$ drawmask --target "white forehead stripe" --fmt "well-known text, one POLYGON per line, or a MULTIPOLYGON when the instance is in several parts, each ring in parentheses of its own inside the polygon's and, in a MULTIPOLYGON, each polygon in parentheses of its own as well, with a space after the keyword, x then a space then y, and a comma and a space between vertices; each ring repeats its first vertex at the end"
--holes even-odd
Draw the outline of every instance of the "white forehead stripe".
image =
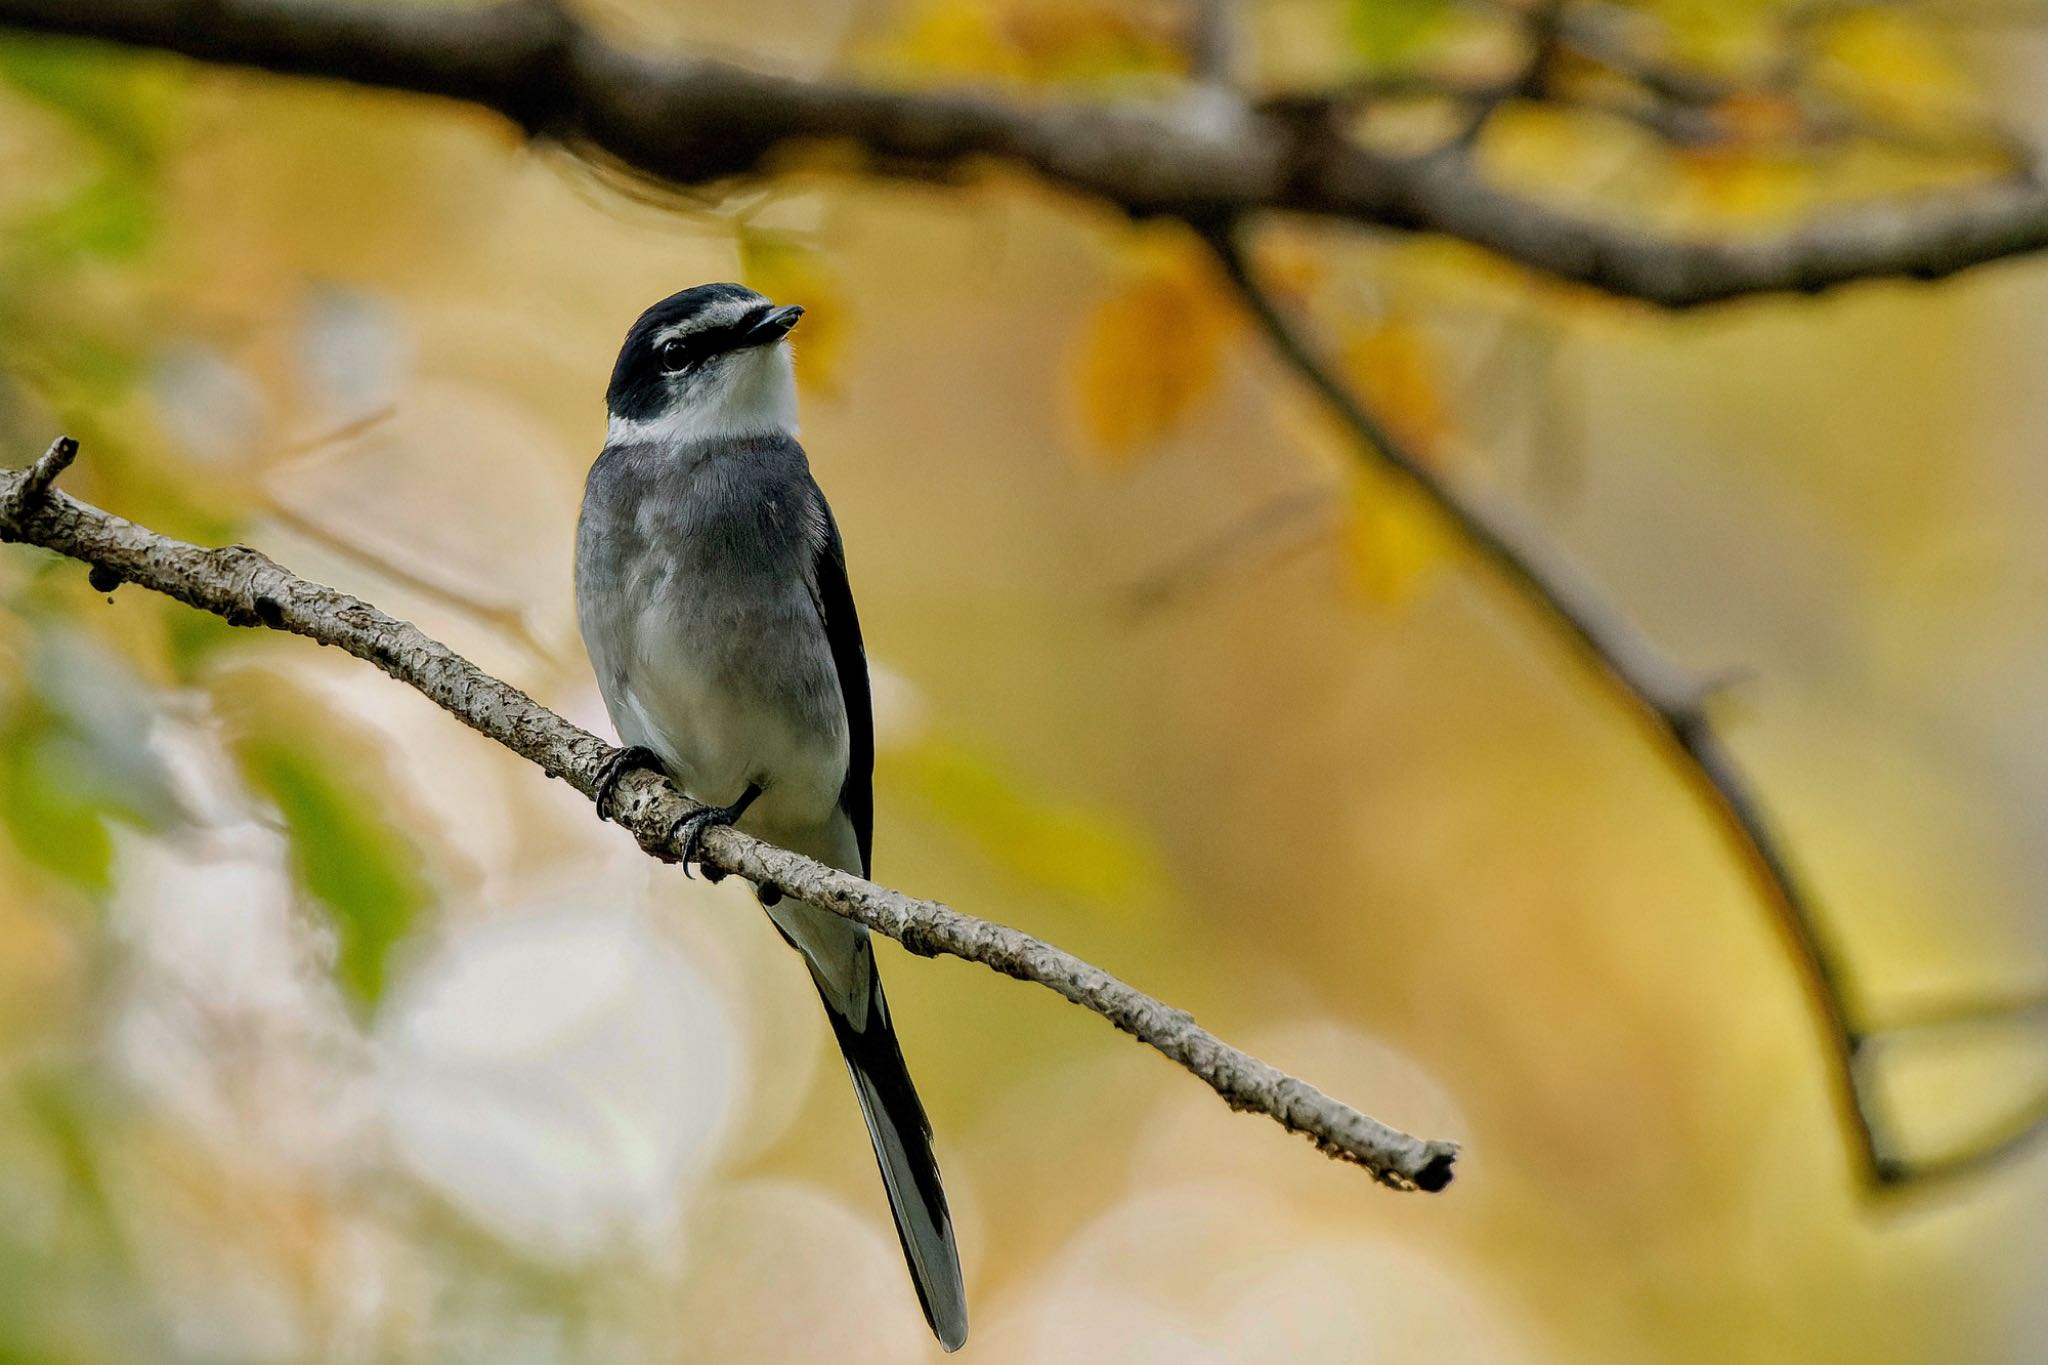
POLYGON ((670 340, 688 336, 710 328, 723 326, 735 322, 764 305, 767 300, 739 298, 714 302, 693 315, 685 322, 666 327, 655 333, 651 341, 657 346, 670 340))

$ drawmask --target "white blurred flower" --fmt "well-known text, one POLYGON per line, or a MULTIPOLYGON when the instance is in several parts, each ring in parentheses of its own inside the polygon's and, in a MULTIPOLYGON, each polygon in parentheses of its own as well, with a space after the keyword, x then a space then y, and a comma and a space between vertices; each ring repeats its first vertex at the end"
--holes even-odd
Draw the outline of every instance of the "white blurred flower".
POLYGON ((170 439, 189 456, 214 464, 237 465, 254 456, 270 428, 271 404, 259 382, 212 347, 189 340, 170 345, 155 359, 148 385, 159 425, 170 439))
POLYGON ((1472 1283, 1394 1240, 1335 1231, 1289 1214, 1285 1200, 1249 1184, 1213 1179, 1137 1193, 1073 1236, 1044 1278, 986 1332, 990 1359, 1011 1365, 1092 1360, 1127 1362, 1254 1362, 1278 1365, 1429 1361, 1434 1365, 1510 1365, 1530 1359, 1511 1320, 1472 1283))
POLYGON ((378 1026, 382 1102, 399 1163, 481 1225, 531 1253, 566 1263, 585 1260, 626 1244, 653 1250, 668 1238, 690 1188, 715 1152, 737 1100, 739 1057, 734 1028, 715 988, 634 913, 574 905, 464 929, 396 989, 378 1026))
POLYGON ((928 706, 922 690, 907 676, 870 657, 869 668, 873 720, 876 744, 882 750, 907 746, 923 736, 928 724, 928 706))
POLYGON ((121 839, 109 926, 127 947, 122 995, 111 1036, 117 1068, 135 1092, 177 1119, 219 1157, 252 1173, 318 1168, 355 1146, 367 1115, 360 1042, 326 975, 323 960, 332 945, 296 909, 281 836, 248 822, 176 842, 130 836, 121 839))
POLYGON ((368 417, 394 404, 412 363, 411 350, 395 310, 387 301, 361 290, 332 285, 315 290, 308 303, 298 336, 299 368, 314 405, 328 422, 345 423, 368 417))
POLYGON ((686 1326, 687 1351, 675 1359, 705 1363, 830 1360, 836 1365, 883 1365, 910 1360, 943 1358, 925 1325, 878 1190, 867 1208, 859 1211, 811 1186, 755 1179, 721 1186, 692 1220, 693 1256, 673 1310, 673 1322, 686 1326))

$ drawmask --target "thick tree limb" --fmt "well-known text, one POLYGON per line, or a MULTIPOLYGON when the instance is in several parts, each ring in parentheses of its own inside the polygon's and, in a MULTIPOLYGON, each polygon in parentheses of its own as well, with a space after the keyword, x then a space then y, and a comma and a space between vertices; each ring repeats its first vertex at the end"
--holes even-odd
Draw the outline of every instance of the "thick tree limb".
MULTIPOLYGON (((1713 815, 1744 863, 1793 955, 1829 1051, 1836 1107, 1864 1179, 1878 1185, 1901 1185, 1976 1168, 2012 1152, 2048 1130, 2048 1097, 1984 1142, 1932 1160, 1913 1159, 1898 1150, 1887 1131, 1868 1062, 1877 1030, 1862 1023, 1867 1010, 1774 821, 1736 759, 1714 730, 1706 706, 1712 687, 1686 677, 1508 507, 1447 479, 1408 447, 1341 380, 1257 280, 1235 235, 1217 230, 1208 239, 1243 302, 1280 357, 1357 438, 1360 457, 1383 464, 1421 491, 1459 534, 1541 614, 1558 626, 1656 734, 1713 815)), ((2043 1009, 2039 996, 1983 1008, 1949 1005, 1929 1018, 2017 1016, 2043 1009)), ((1883 1030, 1886 1034, 1930 1025, 1904 1020, 1883 1030)))
POLYGON ((1399 159, 1372 153, 1343 138, 1334 111, 1298 102, 1248 110, 1242 119, 1191 119, 1173 105, 1027 105, 975 94, 906 92, 773 76, 710 60, 647 60, 611 45, 548 0, 514 0, 478 9, 341 3, 330 0, 0 0, 0 25, 181 53, 202 60, 449 98, 496 111, 527 130, 595 148, 646 174, 678 184, 699 184, 774 169, 784 153, 823 143, 856 147, 874 173, 921 180, 955 178, 988 161, 1018 167, 1062 188, 1136 213, 1215 223, 1260 208, 1461 239, 1546 274, 1674 309, 1781 291, 1815 291, 1869 277, 1933 278, 2048 247, 2048 186, 2026 179, 1839 209, 1793 230, 1722 239, 1662 237, 1507 192, 1487 183, 1463 154, 1399 159))
MULTIPOLYGON (((340 591, 302 579, 247 546, 207 549, 165 537, 47 487, 77 446, 64 437, 28 471, 0 471, 0 538, 41 546, 86 563, 103 591, 129 581, 242 625, 286 631, 343 649, 419 691, 461 721, 591 797, 611 747, 406 623, 340 591)), ((888 889, 729 829, 714 829, 704 839, 703 856, 713 866, 867 925, 922 955, 950 954, 1045 987, 1102 1016, 1203 1079, 1234 1109, 1263 1113, 1336 1158, 1355 1163, 1392 1188, 1440 1191, 1451 1179, 1457 1144, 1418 1138, 1393 1129, 1221 1041, 1198 1026, 1192 1016, 1136 990, 1098 968, 1022 932, 888 889)), ((621 779, 610 809, 652 855, 674 859, 676 821, 698 808, 661 777, 634 771, 621 779)))

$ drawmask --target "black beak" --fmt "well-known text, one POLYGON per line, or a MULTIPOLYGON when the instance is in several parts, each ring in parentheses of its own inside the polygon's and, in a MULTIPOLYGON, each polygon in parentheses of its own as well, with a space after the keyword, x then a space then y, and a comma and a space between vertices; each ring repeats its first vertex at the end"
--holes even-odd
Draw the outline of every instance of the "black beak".
POLYGON ((750 325, 737 341, 734 349, 747 348, 770 344, 782 340, 803 316, 804 310, 801 306, 791 305, 769 309, 750 325))

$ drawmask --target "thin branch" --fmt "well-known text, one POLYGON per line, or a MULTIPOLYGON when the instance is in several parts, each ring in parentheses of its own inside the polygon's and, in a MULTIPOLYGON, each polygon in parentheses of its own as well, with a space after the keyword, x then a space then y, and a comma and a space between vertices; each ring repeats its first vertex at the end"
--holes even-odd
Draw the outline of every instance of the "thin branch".
POLYGON ((67 435, 55 438, 45 452, 20 474, 5 495, 0 497, 0 524, 10 524, 21 517, 35 502, 41 499, 59 476, 74 460, 78 451, 78 443, 67 435))
POLYGON ((1867 1031, 1874 1038, 1908 1033, 1981 1029, 2017 1021, 2048 1022, 2048 988, 2037 987, 2004 993, 1984 992, 1960 998, 1930 998, 1889 1007, 1884 1011, 1882 1020, 1867 1031))
POLYGON ((490 602, 408 566, 324 524, 273 496, 265 499, 268 517, 301 539, 381 577, 393 585, 449 609, 510 638, 542 664, 560 666, 563 659, 537 636, 525 612, 508 602, 490 602))
POLYGON ((1125 592, 1125 608, 1134 618, 1147 616, 1211 582, 1241 568, 1244 560, 1255 558, 1274 560, 1326 534, 1335 512, 1337 498, 1328 487, 1315 487, 1282 494, 1239 516, 1131 584, 1125 592))
POLYGON ((1136 215, 1170 215, 1207 223, 1266 208, 1467 241, 1542 273, 1675 309, 1759 294, 1819 290, 1874 276, 1930 279, 2048 247, 2048 185, 2022 178, 1835 209, 1793 229, 1729 237, 1666 237, 1506 191, 1486 181, 1466 157, 1401 158, 1375 153, 1348 141, 1330 113, 1283 101, 1251 107, 1243 119, 1190 119, 1176 104, 1019 104, 991 94, 910 92, 762 74, 708 59, 653 60, 613 47, 548 0, 512 0, 480 9, 348 4, 324 0, 0 0, 0 25, 181 53, 201 60, 430 95, 495 110, 528 131, 594 149, 659 179, 686 186, 778 171, 793 152, 825 143, 858 150, 869 173, 922 181, 956 179, 995 161, 1136 215))
POLYGON ((1565 0, 1538 0, 1531 8, 1515 10, 1527 51, 1515 74, 1488 96, 1479 100, 1467 111, 1463 125, 1435 154, 1468 154, 1499 111, 1513 100, 1538 97, 1547 91, 1550 70, 1560 50, 1561 28, 1565 0))
MULTIPOLYGON (((1340 380, 1257 280, 1235 235, 1218 229, 1208 239, 1243 302, 1279 355, 1357 437, 1360 456, 1386 465, 1417 488, 1482 557, 1543 615, 1557 625, 1658 737, 1728 836, 1791 951, 1831 1056, 1834 1100, 1864 1178, 1877 1185, 1904 1184, 1982 1162, 1985 1153, 1975 1149, 1931 1162, 1912 1159, 1897 1151, 1877 1118, 1877 1106, 1862 1064, 1870 1034, 1839 949, 1824 927, 1811 893, 1792 864, 1782 837, 1744 771, 1712 727, 1705 705, 1713 687, 1684 675, 1508 508, 1475 489, 1456 487, 1398 439, 1340 380)), ((2005 1150, 2048 1128, 2048 1112, 2018 1135, 2002 1134, 1995 1145, 2005 1150)))
POLYGON ((1189 0, 1188 14, 1190 71, 1200 82, 1226 90, 1235 88, 1242 77, 1243 17, 1237 0, 1189 0))
POLYGON ((1988 155, 1998 157, 2015 176, 2031 175, 2037 155, 2021 136, 1991 120, 1971 120, 1947 132, 1937 132, 1862 111, 1812 86, 1809 23, 1813 14, 1787 16, 1787 45, 1760 72, 1745 79, 1699 69, 1641 52, 1617 24, 1640 16, 1591 5, 1573 9, 1563 24, 1559 40, 1563 49, 1635 86, 1643 99, 1610 104, 1551 93, 1562 103, 1631 119, 1679 146, 1704 145, 1727 139, 1723 107, 1745 95, 1782 101, 1798 116, 1793 137, 1815 144, 1859 139, 1920 156, 1988 155))
MULTIPOLYGON (((134 582, 240 625, 287 631, 342 649, 419 691, 458 719, 591 798, 612 748, 407 624, 337 590, 300 578, 249 547, 204 548, 168 538, 53 490, 32 498, 36 469, 0 472, 0 508, 12 509, 0 524, 0 537, 37 545, 91 565, 97 583, 134 582)), ((1072 955, 1019 931, 891 890, 723 827, 704 838, 705 863, 866 925, 921 955, 950 954, 1047 988, 1101 1015, 1206 1081, 1233 1109, 1263 1113, 1333 1157, 1355 1163, 1392 1188, 1438 1191, 1450 1181, 1457 1144, 1417 1138, 1388 1127, 1214 1037, 1184 1011, 1166 1005, 1072 955)), ((637 771, 620 780, 613 813, 650 854, 672 861, 681 850, 671 834, 678 820, 698 808, 659 776, 637 771)))

